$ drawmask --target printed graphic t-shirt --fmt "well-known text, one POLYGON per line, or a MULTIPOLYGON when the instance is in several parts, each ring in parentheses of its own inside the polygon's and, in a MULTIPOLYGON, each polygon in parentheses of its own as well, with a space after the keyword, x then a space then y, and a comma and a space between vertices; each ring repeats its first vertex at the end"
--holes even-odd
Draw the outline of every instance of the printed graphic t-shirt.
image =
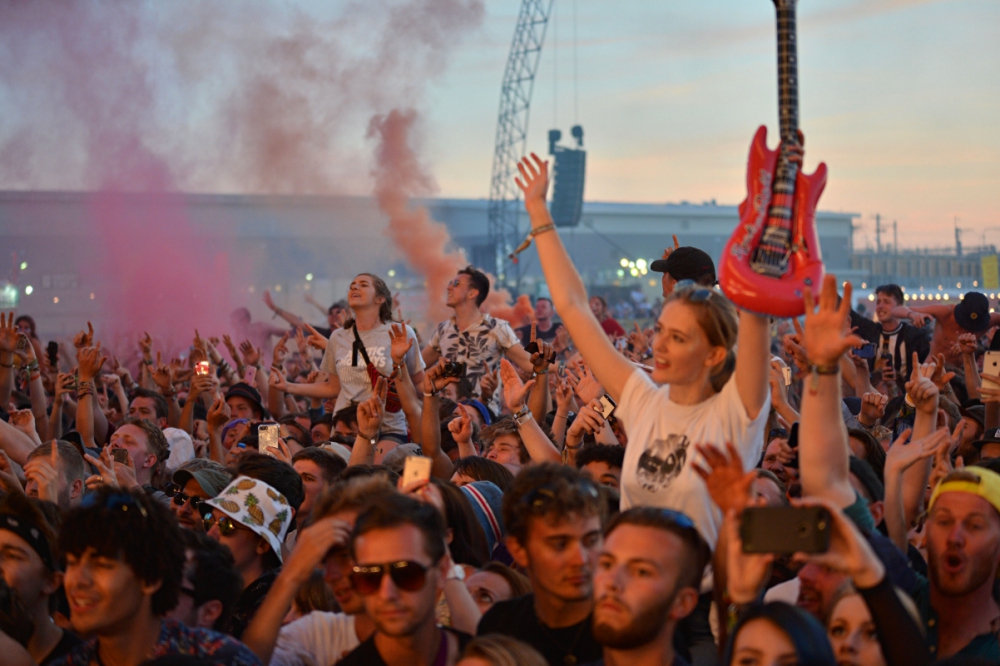
MULTIPOLYGON (((340 380, 341 388, 334 409, 339 410, 353 403, 364 401, 371 397, 372 387, 362 355, 357 355, 357 365, 353 365, 354 329, 336 329, 331 335, 319 369, 327 373, 336 373, 340 380)), ((358 331, 370 360, 383 376, 388 377, 392 372, 390 325, 385 323, 367 331, 358 331)), ((411 378, 424 369, 424 365, 414 331, 409 326, 405 326, 407 337, 415 342, 404 358, 411 378)), ((383 433, 405 434, 407 429, 405 415, 400 411, 395 413, 386 412, 382 428, 383 433)))
POLYGON ((719 393, 696 405, 679 405, 669 399, 669 385, 657 387, 645 372, 637 369, 626 383, 616 414, 622 421, 628 434, 629 444, 626 449, 621 481, 621 510, 636 506, 655 506, 683 512, 690 517, 714 551, 723 515, 711 500, 705 484, 692 467, 695 443, 712 445, 725 453, 725 442, 731 442, 741 456, 747 472, 755 466, 762 452, 764 430, 770 407, 769 394, 756 419, 750 420, 738 393, 735 377, 731 378, 719 393))

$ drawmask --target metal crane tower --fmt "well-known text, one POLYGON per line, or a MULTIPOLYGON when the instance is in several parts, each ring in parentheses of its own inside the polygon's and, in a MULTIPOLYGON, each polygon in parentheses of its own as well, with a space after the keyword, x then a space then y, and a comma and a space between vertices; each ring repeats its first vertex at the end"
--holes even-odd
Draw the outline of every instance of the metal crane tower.
POLYGON ((519 228, 519 220, 521 213, 520 192, 514 181, 518 160, 525 154, 531 96, 546 30, 554 0, 523 0, 521 6, 502 85, 488 208, 488 257, 477 258, 477 263, 494 269, 500 284, 518 284, 520 276, 520 268, 508 260, 508 254, 523 240, 523 234, 519 228))

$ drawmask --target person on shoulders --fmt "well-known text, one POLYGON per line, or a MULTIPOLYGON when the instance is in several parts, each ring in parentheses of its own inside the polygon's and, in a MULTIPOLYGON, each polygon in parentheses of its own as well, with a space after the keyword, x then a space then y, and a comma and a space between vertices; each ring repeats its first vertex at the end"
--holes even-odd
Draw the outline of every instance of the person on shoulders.
POLYGON ((895 309, 904 305, 905 301, 902 288, 894 284, 878 285, 875 290, 875 310, 877 321, 872 321, 851 309, 851 326, 856 328, 858 335, 868 342, 877 345, 876 358, 870 362, 873 369, 882 371, 883 380, 891 381, 901 377, 904 382, 912 373, 912 353, 917 352, 920 362, 924 361, 929 353, 930 345, 928 332, 923 328, 909 324, 893 314, 895 309))
POLYGON ((900 305, 892 309, 891 314, 897 318, 908 318, 916 327, 922 327, 933 319, 936 323, 931 341, 930 354, 935 357, 939 354, 943 354, 947 364, 962 365, 961 353, 957 352, 960 335, 970 333, 981 335, 993 326, 1000 325, 1000 313, 991 313, 989 300, 983 293, 968 291, 957 305, 930 304, 926 305, 900 305))

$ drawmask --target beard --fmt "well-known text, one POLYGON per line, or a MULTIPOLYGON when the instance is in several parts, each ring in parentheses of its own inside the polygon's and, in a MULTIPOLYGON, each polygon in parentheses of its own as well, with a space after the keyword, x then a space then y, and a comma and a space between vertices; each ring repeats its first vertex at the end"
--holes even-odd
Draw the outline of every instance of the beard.
POLYGON ((634 615, 629 623, 623 627, 616 628, 598 621, 595 613, 593 628, 593 636, 598 643, 605 647, 622 650, 633 649, 650 643, 659 635, 668 619, 669 613, 677 594, 676 589, 666 598, 634 615))

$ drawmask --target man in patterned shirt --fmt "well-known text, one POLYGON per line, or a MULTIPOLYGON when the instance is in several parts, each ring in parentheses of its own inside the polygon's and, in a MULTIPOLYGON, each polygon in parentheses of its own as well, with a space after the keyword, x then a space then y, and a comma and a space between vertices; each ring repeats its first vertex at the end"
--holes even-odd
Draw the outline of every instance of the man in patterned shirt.
MULTIPOLYGON (((426 347, 422 351, 423 359, 428 367, 443 359, 467 364, 466 375, 473 387, 473 397, 478 398, 481 393, 480 380, 487 371, 496 372, 501 358, 505 356, 515 365, 526 372, 533 372, 529 354, 520 343, 517 336, 507 321, 496 319, 481 312, 480 307, 488 296, 490 284, 486 275, 470 265, 458 272, 455 279, 448 284, 446 304, 454 310, 455 314, 452 318, 438 325, 426 347)), ((499 406, 497 390, 494 394, 491 406, 496 413, 499 406)))
POLYGON ((74 630, 79 634, 93 637, 70 652, 52 666, 96 666, 100 664, 135 666, 147 660, 170 655, 188 655, 201 658, 216 666, 260 666, 259 660, 245 645, 225 635, 205 629, 190 628, 162 618, 178 602, 184 559, 183 537, 169 510, 152 501, 143 492, 101 487, 66 516, 59 539, 60 549, 66 559, 65 586, 74 630))

